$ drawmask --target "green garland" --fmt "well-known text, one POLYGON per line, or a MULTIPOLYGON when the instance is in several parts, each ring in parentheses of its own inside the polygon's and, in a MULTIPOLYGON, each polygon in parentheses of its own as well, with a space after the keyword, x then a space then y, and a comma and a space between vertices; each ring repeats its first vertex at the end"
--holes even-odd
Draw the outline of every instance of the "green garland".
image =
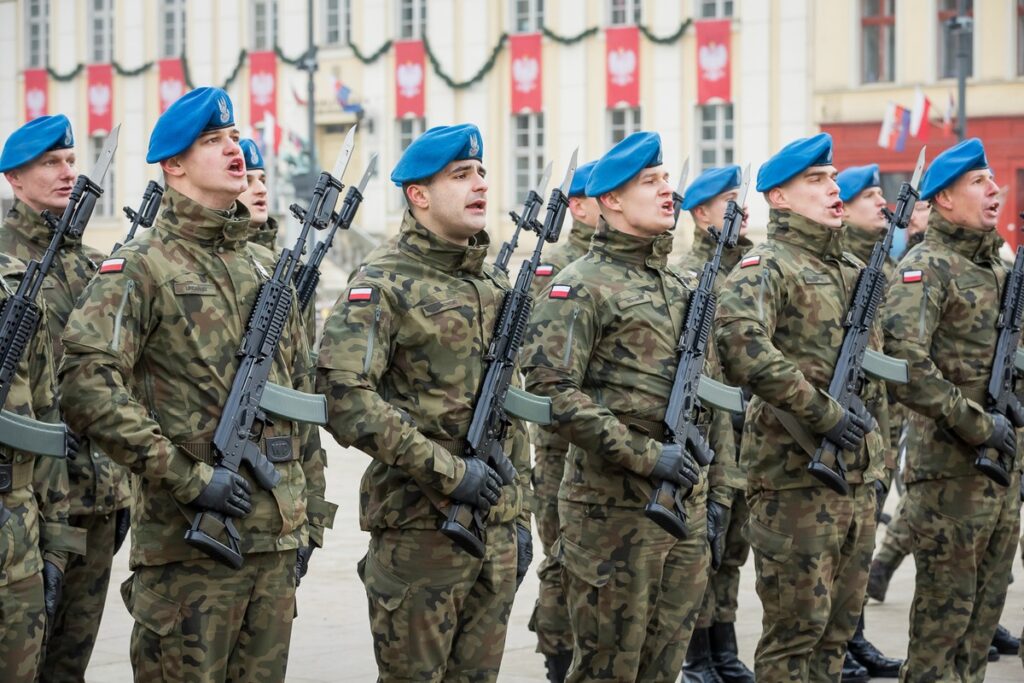
POLYGON ((444 72, 432 50, 426 36, 423 37, 424 50, 437 76, 451 88, 458 90, 467 88, 482 80, 484 76, 492 70, 508 38, 508 34, 503 32, 487 60, 475 74, 468 80, 457 82, 444 72))
POLYGON ((52 69, 48 64, 46 70, 50 77, 59 82, 68 82, 78 77, 85 68, 85 64, 79 63, 69 72, 65 74, 61 74, 52 69))
POLYGON ((649 40, 654 43, 663 45, 676 43, 682 37, 693 22, 692 18, 688 18, 686 21, 682 22, 678 29, 672 34, 664 37, 659 37, 652 34, 648 28, 642 25, 638 25, 639 31, 649 40))
POLYGON ((143 64, 135 69, 126 69, 116 62, 112 62, 113 70, 119 75, 125 77, 133 77, 147 72, 155 63, 151 61, 143 64))
POLYGON ((358 60, 365 65, 373 64, 391 48, 393 44, 393 40, 387 40, 374 52, 368 56, 364 55, 354 43, 350 43, 349 46, 358 60))
POLYGON ((596 26, 585 29, 575 36, 561 36, 553 32, 543 25, 540 28, 542 34, 546 37, 562 45, 571 45, 579 42, 586 38, 596 34, 600 28, 596 26))
POLYGON ((287 64, 294 67, 300 67, 310 54, 312 50, 314 60, 317 52, 317 46, 315 45, 295 58, 290 58, 285 55, 279 46, 275 43, 273 50, 278 59, 287 64))

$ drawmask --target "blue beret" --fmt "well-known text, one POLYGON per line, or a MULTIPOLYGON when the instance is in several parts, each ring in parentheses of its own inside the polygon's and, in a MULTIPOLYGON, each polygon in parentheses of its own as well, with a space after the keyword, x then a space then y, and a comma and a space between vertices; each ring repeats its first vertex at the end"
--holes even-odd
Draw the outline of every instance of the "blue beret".
POLYGON ((460 124, 449 126, 439 126, 430 128, 410 144, 401 157, 389 177, 397 185, 428 179, 453 161, 473 159, 482 161, 483 153, 482 136, 477 126, 470 124, 460 124))
POLYGON ((703 172, 686 188, 682 210, 690 210, 712 199, 716 196, 731 189, 739 187, 742 181, 742 172, 739 165, 731 165, 723 167, 713 167, 703 172))
POLYGON ((582 165, 577 168, 573 177, 568 196, 571 197, 587 197, 585 189, 591 175, 598 162, 595 160, 582 165))
POLYGON ((766 192, 786 182, 810 167, 828 165, 832 164, 832 137, 827 133, 820 133, 811 137, 798 139, 788 144, 761 166, 758 172, 756 190, 760 192, 766 192))
POLYGON ((935 157, 922 178, 920 196, 921 200, 930 200, 939 192, 953 183, 963 174, 972 170, 984 169, 989 167, 982 142, 977 138, 969 138, 950 148, 935 157))
POLYGON ((257 144, 251 139, 245 138, 238 141, 242 151, 246 166, 246 171, 264 170, 264 160, 257 144))
POLYGON ((0 160, 0 172, 6 172, 17 168, 37 158, 47 151, 74 147, 74 139, 71 124, 65 115, 59 114, 50 116, 41 116, 25 124, 12 133, 5 143, 0 160))
POLYGON ((599 159, 585 187, 586 195, 596 198, 621 186, 645 168, 660 165, 662 161, 661 139, 659 133, 640 131, 627 136, 599 159))
POLYGON ((881 183, 878 164, 871 164, 851 167, 844 170, 837 175, 836 181, 839 186, 839 197, 844 202, 850 201, 866 189, 873 187, 881 187, 881 183))
POLYGON ((203 133, 228 127, 234 125, 233 105, 228 94, 222 89, 210 87, 201 87, 187 93, 170 105, 158 119, 150 136, 148 152, 146 159, 147 163, 157 163, 183 152, 203 133))

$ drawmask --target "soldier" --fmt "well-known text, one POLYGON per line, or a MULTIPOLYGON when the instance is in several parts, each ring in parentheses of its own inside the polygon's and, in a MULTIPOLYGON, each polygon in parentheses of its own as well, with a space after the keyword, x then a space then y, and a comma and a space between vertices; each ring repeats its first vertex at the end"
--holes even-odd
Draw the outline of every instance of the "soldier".
MULTIPOLYGON (((259 288, 268 275, 246 243, 250 214, 236 199, 247 186, 230 97, 221 89, 202 87, 183 96, 159 118, 150 138, 147 162, 159 163, 167 186, 155 225, 102 263, 71 314, 64 336, 65 353, 60 375, 67 421, 134 473, 130 566, 134 573, 120 588, 134 621, 130 651, 136 681, 173 679, 283 681, 293 615, 298 551, 323 542, 324 526, 330 526, 334 508, 324 500, 324 459, 316 429, 280 418, 265 427, 259 449, 269 455, 281 480, 271 492, 256 486, 247 467, 237 474, 218 466, 211 441, 237 369, 235 355, 259 288), (238 571, 225 566, 183 540, 194 515, 208 509, 236 519, 244 563, 238 571)), ((289 316, 269 381, 307 391, 312 391, 307 344, 297 314, 289 316)))
MULTIPOLYGON (((712 569, 698 620, 686 654, 683 670, 684 682, 721 681, 728 683, 754 683, 753 673, 739 659, 734 625, 738 606, 739 570, 747 561, 749 545, 743 537, 742 530, 748 515, 745 492, 746 482, 745 471, 739 461, 737 448, 732 459, 720 452, 709 469, 709 480, 728 493, 727 514, 728 523, 721 566, 712 569)), ((679 268, 692 277, 699 278, 705 264, 714 254, 716 243, 708 232, 711 227, 722 228, 728 203, 737 199, 742 179, 740 166, 731 166, 708 168, 686 188, 682 209, 689 211, 694 222, 693 243, 690 252, 683 257, 679 268)), ((723 252, 721 268, 715 282, 715 289, 718 294, 728 274, 753 245, 747 236, 746 206, 736 248, 723 252)), ((734 420, 733 433, 735 443, 740 444, 743 420, 741 415, 734 420)), ((709 501, 709 505, 717 505, 716 501, 709 501)))
POLYGON ((899 264, 900 275, 889 289, 884 315, 885 347, 889 354, 908 360, 910 383, 895 388, 897 399, 925 418, 915 424, 904 473, 906 503, 904 510, 917 567, 914 599, 910 619, 909 655, 901 672, 901 680, 940 680, 983 681, 988 653, 1002 608, 1019 530, 1020 491, 1018 470, 1013 468, 1009 487, 1000 486, 973 467, 979 447, 993 448, 1013 460, 1016 450, 1015 426, 1003 415, 986 413, 984 402, 997 334, 996 323, 1007 269, 997 253, 1002 242, 996 230, 1000 191, 989 168, 982 143, 976 138, 961 142, 935 158, 922 179, 921 198, 933 204, 925 240, 911 249, 899 264))
POLYGON ((380 681, 497 680, 514 593, 527 569, 532 548, 527 500, 529 459, 525 430, 517 426, 505 449, 519 473, 517 480, 503 487, 497 473, 479 458, 461 458, 484 368, 484 357, 508 282, 498 269, 484 262, 490 240, 484 229, 488 188, 480 130, 473 124, 431 127, 408 147, 390 176, 403 190, 408 206, 394 248, 380 250, 353 279, 328 317, 318 357, 317 388, 328 398, 330 431, 342 446, 356 446, 372 458, 360 486, 360 526, 371 534, 368 552, 357 567, 366 590, 380 681), (475 507, 486 517, 484 558, 474 557, 437 530, 452 502, 475 507))
MULTIPOLYGON (((128 534, 130 489, 127 471, 102 452, 87 438, 80 438, 76 452, 70 453, 66 463, 70 485, 68 497, 71 525, 87 533, 86 554, 69 558, 64 574, 62 598, 50 630, 41 676, 42 681, 83 680, 102 619, 113 557, 128 534)), ((40 117, 16 130, 5 144, 1 169, 13 189, 15 200, 0 229, 0 251, 25 263, 33 259, 41 260, 52 238, 52 229, 40 214, 46 209, 58 218, 64 211, 77 176, 74 141, 70 123, 64 115, 40 117)), ((63 352, 60 338, 70 312, 105 255, 81 243, 81 236, 65 236, 41 291, 49 312, 47 319, 55 363, 59 361, 63 352)))
MULTIPOLYGON (((718 536, 723 530, 706 516, 707 475, 690 453, 677 443, 663 444, 663 421, 678 359, 676 348, 692 284, 666 262, 673 242, 674 210, 672 190, 662 160, 660 136, 642 131, 624 139, 597 162, 586 185, 585 194, 598 200, 601 216, 587 254, 560 271, 538 303, 528 330, 523 358, 528 390, 551 397, 555 429, 570 444, 559 493, 560 536, 552 551, 564 566, 562 577, 574 638, 573 660, 566 680, 675 681, 696 619, 707 576, 709 531, 718 536), (643 514, 652 492, 653 480, 670 482, 691 491, 685 502, 687 539, 677 539, 643 514)), ((722 453, 733 446, 727 416, 716 415, 716 445, 722 453)), ((707 367, 714 368, 713 352, 707 367)))
MULTIPOLYGON (((548 680, 557 683, 564 681, 572 656, 572 631, 561 578, 561 564, 551 550, 559 534, 558 509, 558 493, 569 443, 555 431, 543 428, 533 430, 534 462, 532 477, 535 504, 534 513, 545 555, 537 570, 540 581, 538 598, 528 626, 538 637, 537 651, 544 654, 548 680)), ((537 269, 532 292, 534 301, 538 300, 556 275, 568 265, 586 253, 600 214, 596 198, 586 197, 585 186, 597 161, 578 166, 569 193, 569 210, 572 214, 573 224, 567 240, 544 253, 544 262, 537 269)))
POLYGON ((238 199, 250 212, 250 229, 248 239, 251 243, 259 245, 270 251, 276 259, 278 252, 277 242, 278 226, 277 220, 270 215, 267 181, 264 158, 255 141, 245 138, 239 142, 245 160, 247 180, 247 188, 238 199))
POLYGON ((716 339, 727 377, 735 384, 749 387, 754 395, 748 407, 740 458, 746 464, 749 517, 745 533, 754 552, 757 590, 764 608, 763 632, 755 653, 755 678, 766 681, 838 681, 842 673, 847 641, 853 636, 860 615, 875 529, 874 480, 881 476, 885 443, 870 413, 886 423, 885 387, 869 381, 858 400, 846 410, 827 393, 844 333, 842 323, 862 263, 842 250, 842 205, 835 180, 831 137, 825 133, 791 142, 760 168, 756 186, 770 205, 768 241, 751 249, 727 280, 718 306, 716 339), (824 437, 840 447, 851 493, 841 496, 808 472, 809 458, 824 437))

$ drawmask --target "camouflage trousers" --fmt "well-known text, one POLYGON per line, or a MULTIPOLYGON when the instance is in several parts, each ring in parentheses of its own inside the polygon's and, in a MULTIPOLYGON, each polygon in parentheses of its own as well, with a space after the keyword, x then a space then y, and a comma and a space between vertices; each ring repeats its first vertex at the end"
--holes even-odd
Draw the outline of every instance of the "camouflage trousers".
POLYGON ((75 515, 68 520, 72 526, 87 530, 87 555, 70 555, 64 575, 63 591, 46 647, 40 678, 44 682, 65 683, 69 681, 83 681, 103 614, 112 563, 116 521, 116 515, 75 515))
POLYGON ((679 541, 646 518, 641 509, 593 505, 560 501, 561 536, 555 548, 564 566, 563 577, 574 638, 573 659, 566 683, 586 681, 673 682, 678 678, 685 652, 697 620, 706 583, 710 559, 706 530, 706 498, 702 495, 686 503, 688 539, 679 541))
POLYGON ((35 683, 41 657, 45 627, 44 595, 42 575, 39 573, 12 584, 0 586, 0 683, 35 683))
POLYGON ((516 552, 515 523, 488 526, 485 558, 479 559, 458 548, 436 530, 386 530, 373 532, 367 555, 359 562, 358 571, 367 593, 370 623, 380 683, 413 681, 450 682, 487 682, 496 680, 503 653, 508 622, 515 592, 516 552))
POLYGON ((749 495, 750 516, 746 532, 754 553, 757 591, 763 606, 763 632, 755 652, 755 673, 757 680, 778 683, 785 681, 840 681, 847 640, 853 635, 861 613, 875 533, 875 494, 873 485, 852 485, 849 497, 840 495, 824 487, 756 491, 749 495))
POLYGON ((733 495, 730 514, 721 566, 717 571, 712 569, 696 628, 708 628, 714 623, 734 623, 736 619, 741 567, 746 563, 749 553, 750 547, 743 533, 749 514, 745 491, 730 488, 733 495))
POLYGON ((1010 486, 1003 488, 982 475, 914 482, 907 485, 905 514, 911 531, 916 570, 915 591, 910 616, 910 640, 907 659, 901 672, 900 681, 953 681, 971 683, 984 681, 987 664, 987 653, 1002 611, 1020 528, 1019 474, 1015 473, 1010 486))
POLYGON ((130 641, 130 656, 136 683, 187 681, 191 683, 242 682, 276 683, 284 681, 295 605, 295 551, 246 555, 242 569, 234 570, 211 559, 193 560, 157 566, 140 567, 121 586, 122 597, 135 622, 130 641))
POLYGON ((904 558, 912 552, 911 533, 906 520, 906 510, 907 498, 905 494, 900 500, 890 522, 887 526, 884 538, 876 553, 875 558, 884 565, 894 570, 901 564, 904 558))

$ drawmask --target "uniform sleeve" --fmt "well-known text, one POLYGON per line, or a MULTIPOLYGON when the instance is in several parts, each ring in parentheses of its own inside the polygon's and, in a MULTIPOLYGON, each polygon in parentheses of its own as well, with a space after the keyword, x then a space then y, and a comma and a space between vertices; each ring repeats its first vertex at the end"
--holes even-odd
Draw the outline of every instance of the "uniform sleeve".
MULTIPOLYGON (((727 480, 726 462, 735 462, 737 446, 729 412, 721 409, 712 409, 709 431, 709 443, 715 454, 714 460, 708 468, 709 493, 708 498, 730 507, 734 496, 727 480)), ((722 381, 721 367, 713 343, 709 342, 704 371, 705 375, 717 380, 722 381)))
POLYGON ((843 413, 842 407, 824 391, 817 388, 806 378, 796 363, 787 358, 773 343, 779 312, 786 303, 785 279, 778 269, 768 264, 763 254, 759 265, 735 269, 728 278, 722 291, 716 317, 716 342, 726 376, 732 384, 749 387, 753 393, 775 407, 789 412, 815 432, 822 434, 839 422, 843 413))
POLYGON ((162 432, 159 425, 129 389, 132 376, 145 344, 154 296, 149 279, 143 272, 136 276, 130 272, 132 253, 125 253, 130 265, 124 272, 96 275, 86 288, 71 314, 63 338, 65 350, 59 373, 65 419, 73 430, 87 436, 114 460, 137 474, 163 483, 179 502, 188 503, 195 499, 212 478, 213 468, 180 452, 162 432))

